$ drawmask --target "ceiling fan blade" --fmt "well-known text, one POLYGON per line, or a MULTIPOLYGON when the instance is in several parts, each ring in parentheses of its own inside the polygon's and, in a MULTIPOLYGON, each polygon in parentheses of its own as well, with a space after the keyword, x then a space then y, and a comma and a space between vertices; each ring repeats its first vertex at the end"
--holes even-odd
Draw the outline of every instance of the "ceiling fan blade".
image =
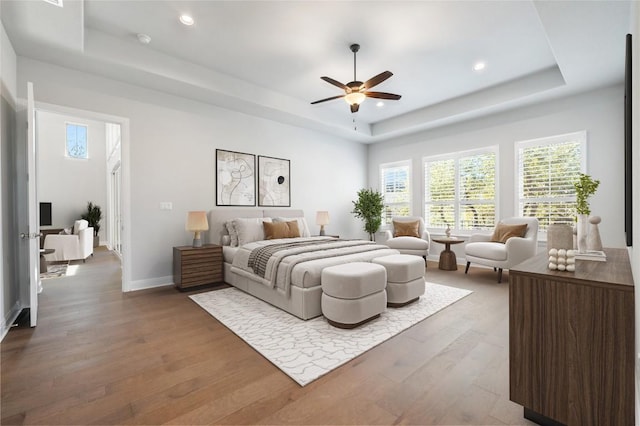
POLYGON ((321 79, 344 90, 346 91, 349 89, 346 85, 335 80, 329 77, 323 76, 321 79))
POLYGON ((379 84, 389 78, 393 75, 390 71, 385 71, 375 76, 363 83, 363 86, 365 89, 369 89, 379 84))
POLYGON ((394 94, 382 92, 364 92, 364 93, 367 97, 384 99, 395 100, 399 100, 401 97, 401 95, 394 94))
POLYGON ((359 104, 351 104, 350 107, 352 113, 354 113, 358 112, 359 108, 359 104))
POLYGON ((319 103, 336 99, 345 97, 343 96, 345 95, 338 95, 340 96, 336 96, 312 102, 311 103, 311 104, 315 104, 319 103))

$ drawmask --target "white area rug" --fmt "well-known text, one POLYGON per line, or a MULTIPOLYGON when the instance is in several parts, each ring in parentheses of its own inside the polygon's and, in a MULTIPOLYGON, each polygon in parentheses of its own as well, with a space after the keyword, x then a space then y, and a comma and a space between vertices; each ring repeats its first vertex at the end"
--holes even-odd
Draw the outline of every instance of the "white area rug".
POLYGON ((233 287, 189 296, 193 300, 295 381, 302 386, 307 384, 437 312, 471 293, 471 291, 427 282, 425 294, 416 302, 401 308, 389 308, 378 318, 357 328, 348 330, 332 327, 323 316, 305 321, 270 305, 233 287))

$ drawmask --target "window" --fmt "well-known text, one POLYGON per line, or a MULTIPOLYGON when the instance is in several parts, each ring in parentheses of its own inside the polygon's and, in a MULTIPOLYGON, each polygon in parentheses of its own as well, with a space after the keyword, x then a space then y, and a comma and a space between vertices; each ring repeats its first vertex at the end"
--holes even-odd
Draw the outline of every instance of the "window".
POLYGON ((448 224, 454 230, 492 229, 495 223, 496 211, 496 166, 497 146, 486 149, 425 158, 424 162, 425 196, 425 223, 428 228, 446 228, 448 224))
POLYGON ((78 124, 66 123, 66 156, 71 158, 88 159, 87 140, 87 126, 78 124))
POLYGON ((540 225, 540 230, 546 230, 549 224, 556 223, 573 224, 576 204, 574 183, 585 169, 586 157, 586 131, 528 141, 516 142, 518 181, 518 213, 522 216, 529 216, 538 218, 540 225))
POLYGON ((393 216, 409 216, 411 211, 411 162, 408 160, 400 162, 381 164, 380 169, 381 185, 381 189, 384 199, 384 203, 383 224, 391 224, 393 216))

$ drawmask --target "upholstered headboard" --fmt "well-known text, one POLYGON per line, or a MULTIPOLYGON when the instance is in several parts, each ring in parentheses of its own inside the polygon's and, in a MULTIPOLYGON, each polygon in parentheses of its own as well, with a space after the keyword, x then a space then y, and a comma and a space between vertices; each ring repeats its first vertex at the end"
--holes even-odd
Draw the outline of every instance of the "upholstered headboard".
POLYGON ((222 244, 222 237, 229 234, 224 225, 226 221, 236 218, 280 217, 304 217, 304 211, 296 209, 266 209, 228 208, 217 208, 210 211, 208 215, 209 227, 209 242, 215 244, 222 244))

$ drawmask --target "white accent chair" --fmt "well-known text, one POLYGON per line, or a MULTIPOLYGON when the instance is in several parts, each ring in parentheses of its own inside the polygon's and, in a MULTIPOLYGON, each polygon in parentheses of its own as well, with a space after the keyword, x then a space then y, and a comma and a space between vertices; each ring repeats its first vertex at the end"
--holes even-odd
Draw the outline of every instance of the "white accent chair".
POLYGON ((392 217, 392 221, 404 223, 419 221, 418 235, 420 235, 420 238, 411 236, 395 236, 396 234, 392 224, 392 229, 386 231, 387 240, 384 244, 391 248, 396 249, 403 254, 422 256, 425 260, 428 255, 430 244, 430 234, 425 228, 423 217, 398 217, 392 217))
POLYGON ((511 218, 503 219, 500 223, 507 225, 516 225, 527 224, 527 229, 524 237, 512 237, 507 239, 505 243, 497 242, 491 242, 492 234, 472 234, 469 240, 465 246, 466 263, 465 274, 467 273, 472 262, 482 265, 492 267, 498 271, 498 283, 501 283, 502 273, 503 269, 508 269, 536 255, 537 250, 538 236, 538 219, 531 217, 515 217, 511 218))
POLYGON ((88 227, 88 222, 85 220, 76 220, 73 229, 73 234, 50 234, 45 237, 44 246, 45 249, 55 249, 53 253, 45 255, 46 261, 87 260, 85 259, 93 254, 93 239, 94 231, 92 227, 88 227))

